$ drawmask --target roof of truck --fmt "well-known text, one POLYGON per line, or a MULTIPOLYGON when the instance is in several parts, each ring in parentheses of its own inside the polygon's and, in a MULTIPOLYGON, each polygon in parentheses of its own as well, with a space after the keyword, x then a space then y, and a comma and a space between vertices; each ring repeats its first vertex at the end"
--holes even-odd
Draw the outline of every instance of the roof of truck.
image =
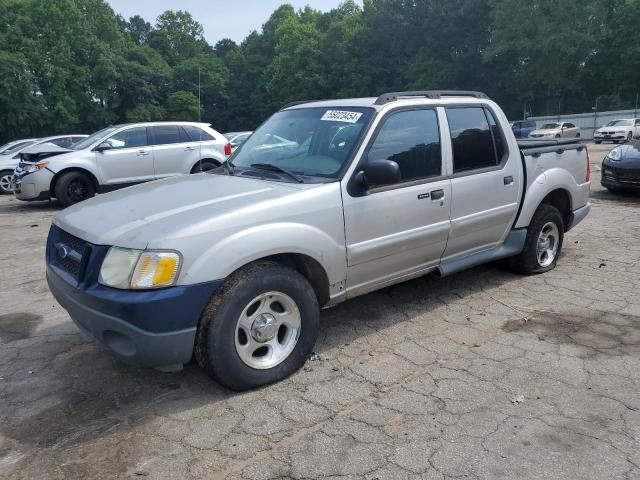
POLYGON ((383 94, 378 97, 353 98, 329 100, 309 100, 289 103, 281 109, 290 109, 316 107, 322 108, 331 107, 373 107, 379 110, 389 103, 394 101, 419 99, 438 100, 453 98, 458 99, 463 98, 467 100, 472 99, 488 99, 489 97, 482 92, 470 91, 442 90, 433 90, 429 91, 414 91, 392 92, 383 94))

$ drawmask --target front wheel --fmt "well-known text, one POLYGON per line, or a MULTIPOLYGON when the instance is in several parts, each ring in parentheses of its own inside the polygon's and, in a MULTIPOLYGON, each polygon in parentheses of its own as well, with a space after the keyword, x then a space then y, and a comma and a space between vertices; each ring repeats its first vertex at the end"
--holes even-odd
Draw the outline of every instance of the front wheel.
POLYGON ((11 179, 13 174, 13 170, 4 170, 0 172, 0 194, 12 194, 11 185, 11 179))
POLYGON ((308 281, 296 271, 276 263, 265 261, 250 265, 231 275, 211 300, 204 312, 199 326, 195 348, 195 357, 199 364, 217 381, 230 389, 240 391, 276 382, 289 376, 301 367, 312 352, 319 329, 319 307, 315 293, 308 281))
POLYGON ((627 136, 626 142, 627 141, 628 143, 632 142, 633 138, 633 136, 632 132, 629 132, 627 136))
POLYGON ((61 204, 65 207, 78 203, 94 196, 96 192, 95 184, 91 178, 85 173, 77 171, 71 171, 62 175, 57 181, 55 187, 55 196, 61 204))
POLYGON ((550 205, 542 204, 534 215, 528 228, 524 249, 520 254, 510 259, 510 266, 515 272, 526 274, 537 274, 547 272, 555 267, 562 248, 564 232, 564 223, 559 210, 550 205))

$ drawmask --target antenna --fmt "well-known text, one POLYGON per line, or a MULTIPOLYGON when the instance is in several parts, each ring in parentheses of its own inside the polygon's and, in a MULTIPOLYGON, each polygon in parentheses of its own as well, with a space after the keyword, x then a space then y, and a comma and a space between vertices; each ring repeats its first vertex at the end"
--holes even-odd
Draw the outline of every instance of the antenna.
POLYGON ((198 68, 198 121, 201 122, 201 70, 199 65, 198 68))

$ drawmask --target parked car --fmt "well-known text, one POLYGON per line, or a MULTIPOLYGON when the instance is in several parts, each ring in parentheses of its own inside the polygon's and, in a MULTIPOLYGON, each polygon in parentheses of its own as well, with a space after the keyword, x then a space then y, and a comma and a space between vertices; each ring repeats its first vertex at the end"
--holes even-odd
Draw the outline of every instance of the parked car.
POLYGON ((19 163, 21 153, 30 148, 37 147, 44 145, 48 145, 52 147, 68 147, 74 143, 87 137, 87 135, 62 135, 47 137, 33 141, 29 140, 13 147, 4 154, 0 156, 0 193, 5 194, 13 194, 11 182, 14 171, 19 163))
POLYGON ((527 138, 531 132, 536 129, 536 122, 531 120, 525 120, 521 121, 515 121, 511 123, 512 130, 516 138, 527 138))
POLYGON ((253 133, 250 131, 245 131, 241 132, 229 132, 223 134, 227 139, 231 145, 233 151, 244 143, 249 137, 253 133))
POLYGON ((533 131, 529 134, 529 138, 561 138, 565 137, 570 138, 580 138, 580 128, 569 122, 561 122, 559 123, 549 123, 543 124, 540 128, 533 131))
POLYGON ((640 134, 640 118, 633 119, 619 119, 611 121, 605 126, 598 129, 594 132, 594 140, 596 144, 600 144, 604 141, 611 141, 615 143, 631 142, 634 136, 640 134))
POLYGON ((312 351, 319 329, 319 310, 371 291, 429 273, 445 276, 479 264, 508 257, 514 270, 531 275, 554 269, 566 234, 589 213, 590 173, 586 146, 571 140, 516 141, 505 116, 496 103, 477 92, 401 92, 370 98, 313 102, 287 106, 267 120, 234 155, 225 169, 212 170, 209 174, 163 180, 98 197, 65 210, 54 218, 46 247, 47 281, 54 296, 80 328, 122 359, 164 369, 176 369, 193 358, 224 386, 240 390, 277 381, 299 369, 312 351), (262 140, 274 136, 309 145, 272 150, 263 148, 262 140))
MULTIPOLYGON (((633 141, 632 143, 617 147, 610 151, 607 156, 603 159, 602 168, 601 184, 611 192, 616 192, 626 190, 640 190, 640 141, 633 141)), ((640 133, 635 138, 640 139, 640 133)))
POLYGON ((36 141, 36 138, 29 139, 23 139, 12 141, 0 146, 0 155, 10 154, 12 150, 13 151, 26 146, 36 141))
POLYGON ((27 201, 57 198, 65 207, 92 197, 97 193, 109 191, 139 183, 181 174, 197 173, 219 167, 231 153, 231 147, 226 138, 206 124, 189 122, 158 122, 120 125, 105 128, 71 147, 66 154, 30 162, 27 158, 19 164, 15 172, 13 189, 18 199, 27 201))

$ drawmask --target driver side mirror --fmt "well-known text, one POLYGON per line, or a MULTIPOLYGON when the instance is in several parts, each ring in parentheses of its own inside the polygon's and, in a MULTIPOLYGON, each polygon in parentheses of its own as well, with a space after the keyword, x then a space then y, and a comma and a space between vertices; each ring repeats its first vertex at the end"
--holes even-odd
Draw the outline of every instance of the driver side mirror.
POLYGON ((112 145, 105 141, 105 142, 100 143, 97 147, 94 148, 95 151, 100 152, 104 152, 105 150, 109 150, 113 148, 112 145))
POLYGON ((400 181, 400 171, 399 166, 396 162, 389 160, 378 160, 376 161, 368 162, 360 172, 356 175, 356 180, 359 185, 364 188, 368 187, 389 185, 397 183, 400 181))

